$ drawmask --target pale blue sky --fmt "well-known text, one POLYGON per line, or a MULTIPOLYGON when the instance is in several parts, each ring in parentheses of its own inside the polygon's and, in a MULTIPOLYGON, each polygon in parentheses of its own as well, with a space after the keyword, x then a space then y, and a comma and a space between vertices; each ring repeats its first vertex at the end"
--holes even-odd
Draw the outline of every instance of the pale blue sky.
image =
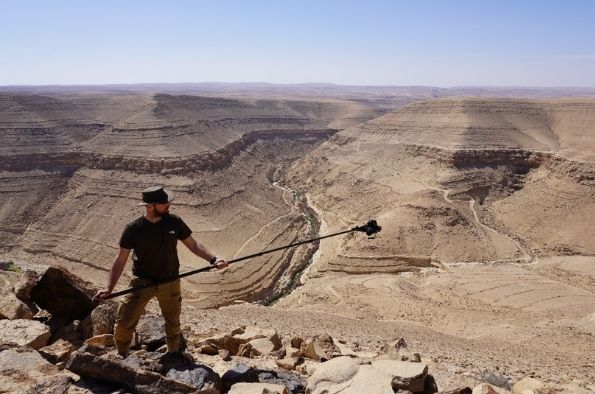
POLYGON ((379 1, 284 0, 142 1, 26 1, 0 0, 0 85, 33 84, 88 84, 166 82, 260 82, 283 83, 323 82, 354 85, 428 85, 444 87, 466 85, 595 87, 595 1, 502 0, 484 1, 379 1))

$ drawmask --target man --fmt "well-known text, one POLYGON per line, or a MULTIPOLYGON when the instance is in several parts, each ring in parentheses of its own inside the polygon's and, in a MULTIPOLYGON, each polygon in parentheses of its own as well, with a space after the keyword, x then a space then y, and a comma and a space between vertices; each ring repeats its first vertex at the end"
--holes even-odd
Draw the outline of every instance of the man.
MULTIPOLYGON (((133 250, 133 277, 130 283, 130 287, 136 287, 159 280, 179 275, 179 262, 177 254, 177 241, 181 240, 184 245, 196 255, 210 262, 210 264, 218 269, 225 269, 229 264, 223 259, 218 258, 192 237, 192 232, 180 217, 169 213, 170 204, 174 197, 172 192, 160 186, 146 188, 142 193, 142 200, 138 205, 146 206, 144 215, 126 225, 119 242, 120 249, 110 270, 107 287, 97 292, 95 299, 104 299, 111 294, 120 277, 131 250, 133 250)), ((145 306, 153 297, 157 297, 165 322, 166 342, 168 352, 176 352, 184 350, 180 329, 181 300, 180 279, 136 291, 125 295, 118 308, 114 333, 114 337, 118 353, 125 358, 128 354, 134 331, 145 306)))

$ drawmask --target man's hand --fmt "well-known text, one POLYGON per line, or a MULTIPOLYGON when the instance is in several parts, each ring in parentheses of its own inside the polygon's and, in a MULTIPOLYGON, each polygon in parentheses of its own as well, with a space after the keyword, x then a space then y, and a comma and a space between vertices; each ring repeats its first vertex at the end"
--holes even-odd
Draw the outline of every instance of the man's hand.
POLYGON ((99 290, 95 296, 93 297, 93 301, 102 301, 106 299, 110 295, 112 291, 107 288, 105 289, 99 290))
POLYGON ((228 262, 224 259, 217 259, 216 263, 213 266, 217 268, 219 270, 227 268, 229 266, 228 262))

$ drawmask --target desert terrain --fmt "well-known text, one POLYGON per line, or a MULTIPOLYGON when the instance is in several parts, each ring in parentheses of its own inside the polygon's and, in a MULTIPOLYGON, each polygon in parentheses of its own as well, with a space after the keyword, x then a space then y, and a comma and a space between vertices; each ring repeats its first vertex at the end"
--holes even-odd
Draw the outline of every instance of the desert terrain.
MULTIPOLYGON (((325 86, 207 85, 189 86, 121 86, 61 88, 1 88, 0 93, 0 260, 5 268, 0 275, 6 287, 17 282, 22 270, 58 264, 98 287, 104 287, 123 226, 142 214, 140 192, 149 185, 162 184, 176 192, 171 211, 184 219, 198 239, 219 256, 231 259, 301 240, 345 230, 375 218, 383 230, 372 238, 354 232, 234 264, 223 272, 210 272, 183 279, 183 326, 191 332, 229 331, 241 324, 273 327, 282 335, 329 335, 355 350, 376 354, 386 342, 400 337, 428 363, 440 389, 477 385, 493 373, 513 381, 529 376, 545 382, 594 388, 595 382, 595 123, 595 91, 555 89, 390 88, 325 86)), ((180 245, 181 272, 208 265, 180 245)), ((116 289, 126 289, 132 271, 129 263, 116 289)))

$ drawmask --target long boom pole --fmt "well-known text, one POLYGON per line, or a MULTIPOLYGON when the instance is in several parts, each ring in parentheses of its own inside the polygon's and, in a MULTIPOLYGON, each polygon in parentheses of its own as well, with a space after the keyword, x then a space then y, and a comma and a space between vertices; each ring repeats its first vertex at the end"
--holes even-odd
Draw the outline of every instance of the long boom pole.
MULTIPOLYGON (((233 264, 238 262, 289 248, 331 237, 357 231, 366 233, 366 235, 371 236, 379 232, 382 228, 377 224, 376 220, 370 220, 364 225, 355 227, 351 229, 302 241, 297 242, 273 249, 263 251, 228 261, 228 264, 233 264)), ((110 294, 106 299, 114 298, 123 295, 154 286, 166 283, 188 276, 211 270, 214 267, 208 266, 199 269, 193 270, 171 277, 155 281, 139 286, 130 288, 110 294)))

